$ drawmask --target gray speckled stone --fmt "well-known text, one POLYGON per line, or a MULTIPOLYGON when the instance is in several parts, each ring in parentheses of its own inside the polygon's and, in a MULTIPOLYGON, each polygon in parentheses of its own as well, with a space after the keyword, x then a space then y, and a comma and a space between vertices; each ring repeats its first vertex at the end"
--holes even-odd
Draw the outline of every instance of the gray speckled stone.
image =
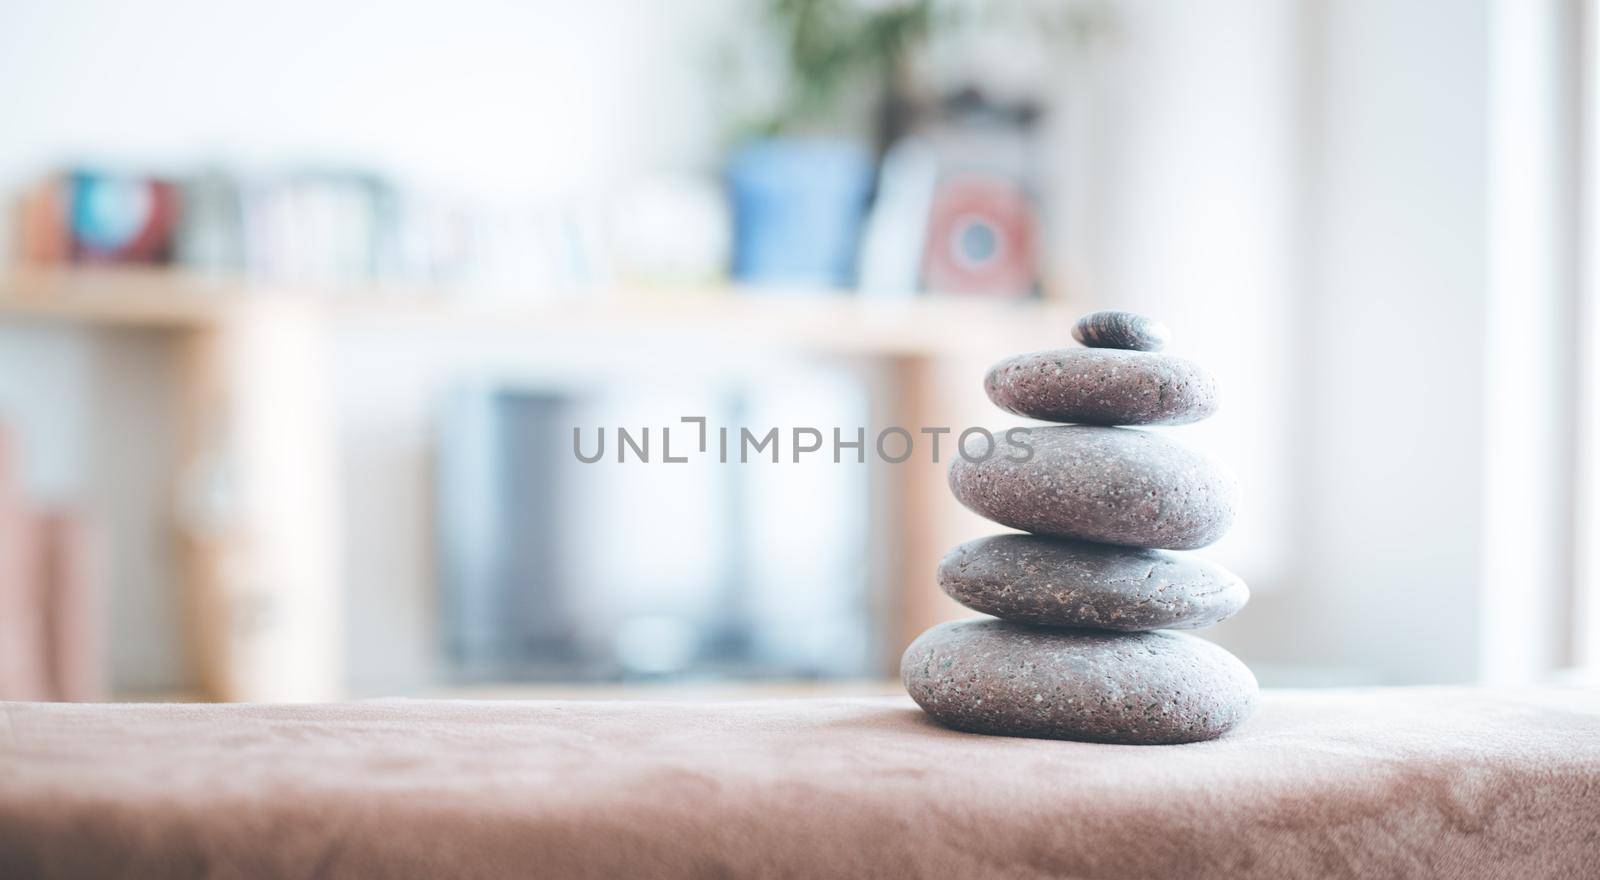
MULTIPOLYGON (((1195 549, 1217 541, 1232 524, 1238 491, 1237 482, 1226 469, 1208 457, 1167 438, 1146 431, 1090 426, 1052 426, 1032 429, 1025 440, 1034 449, 1028 461, 1017 461, 1025 452, 999 434, 992 454, 980 462, 957 455, 949 472, 949 484, 958 501, 987 519, 1021 530, 1104 543, 1150 548, 1195 549)), ((976 458, 986 447, 975 434, 968 445, 976 458)))
POLYGON ((1002 361, 989 369, 983 385, 992 403, 1017 415, 1049 421, 1101 425, 1173 425, 1197 422, 1212 415, 1218 407, 1217 384, 1210 374, 1194 362, 1174 356, 1149 352, 1108 349, 1058 349, 1019 355, 1002 361))
POLYGON ((1248 600, 1248 589, 1240 578, 1219 565, 1195 556, 1029 535, 995 535, 959 545, 938 565, 937 580, 943 591, 968 608, 1011 621, 1042 625, 1123 631, 1200 628, 1213 625, 1235 614, 1248 600))
POLYGON ((1149 351, 1161 350, 1170 339, 1170 332, 1166 325, 1137 313, 1117 310, 1102 310, 1085 315, 1077 321, 1072 330, 1073 338, 1087 347, 1149 351))
POLYGON ((1224 649, 1193 636, 1165 631, 1117 634, 1041 628, 991 619, 948 622, 924 632, 906 651, 902 660, 902 679, 910 696, 939 723, 956 729, 981 733, 1129 744, 1172 744, 1209 740, 1225 734, 1253 711, 1259 687, 1249 669, 1224 649))

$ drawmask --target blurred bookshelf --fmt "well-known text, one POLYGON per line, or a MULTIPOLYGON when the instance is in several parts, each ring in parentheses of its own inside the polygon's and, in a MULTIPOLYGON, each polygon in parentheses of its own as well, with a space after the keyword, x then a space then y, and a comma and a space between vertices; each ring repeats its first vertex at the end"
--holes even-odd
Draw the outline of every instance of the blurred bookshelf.
MULTIPOLYGON (((158 267, 26 267, 0 273, 0 321, 46 322, 104 332, 156 332, 175 353, 178 365, 177 542, 185 625, 200 688, 193 698, 253 701, 317 701, 346 696, 341 659, 344 640, 338 413, 326 380, 340 328, 402 327, 471 338, 488 331, 614 347, 636 345, 642 337, 684 347, 789 351, 875 363, 888 378, 879 389, 882 416, 894 425, 938 424, 955 390, 947 382, 971 382, 971 364, 1023 348, 1057 346, 1069 333, 1071 308, 1057 301, 859 294, 837 290, 745 288, 732 285, 606 286, 556 292, 378 282, 288 283, 158 267)), ((926 588, 927 576, 952 538, 942 465, 914 463, 894 470, 889 489, 897 536, 885 557, 893 653, 910 637, 950 613, 926 588)), ((540 359, 540 346, 530 346, 527 358, 540 359)))

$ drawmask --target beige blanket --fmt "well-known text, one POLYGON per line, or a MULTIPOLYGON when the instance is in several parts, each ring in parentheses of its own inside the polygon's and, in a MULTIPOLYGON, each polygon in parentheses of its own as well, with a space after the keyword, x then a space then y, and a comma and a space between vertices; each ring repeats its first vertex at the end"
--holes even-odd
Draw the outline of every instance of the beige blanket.
POLYGON ((1167 747, 1119 747, 964 735, 935 727, 906 699, 781 700, 725 703, 381 701, 314 706, 0 704, 0 877, 311 876, 362 877, 1565 877, 1600 876, 1600 693, 1580 691, 1484 692, 1465 688, 1267 693, 1256 717, 1221 742, 1167 747))

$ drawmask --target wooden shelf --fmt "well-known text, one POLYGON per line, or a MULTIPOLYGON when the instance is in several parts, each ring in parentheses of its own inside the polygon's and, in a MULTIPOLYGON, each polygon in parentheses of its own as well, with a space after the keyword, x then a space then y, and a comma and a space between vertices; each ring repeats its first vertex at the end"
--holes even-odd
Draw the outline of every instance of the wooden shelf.
POLYGON ((168 270, 19 270, 0 277, 0 318, 52 320, 95 325, 199 330, 255 307, 289 304, 310 309, 331 321, 418 324, 446 329, 511 328, 532 333, 588 334, 667 333, 709 337, 733 344, 769 344, 871 354, 940 354, 1061 344, 1068 336, 1074 311, 1058 304, 951 297, 873 297, 844 292, 718 287, 614 287, 558 296, 538 297, 498 290, 443 291, 417 286, 378 284, 314 285, 267 284, 168 270))
POLYGON ((238 290, 237 285, 187 274, 158 270, 73 270, 19 270, 0 277, 0 315, 10 318, 38 318, 96 325, 175 328, 203 326, 215 320, 238 290))

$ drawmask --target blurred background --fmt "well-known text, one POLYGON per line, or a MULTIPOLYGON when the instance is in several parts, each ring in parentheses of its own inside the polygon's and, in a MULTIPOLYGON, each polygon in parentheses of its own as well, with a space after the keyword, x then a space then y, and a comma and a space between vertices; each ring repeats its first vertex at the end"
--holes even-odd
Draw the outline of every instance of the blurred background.
POLYGON ((1590 1, 1158 0, 738 0, 424 3, 15 0, 0 7, 0 170, 5 258, 0 273, 0 698, 306 700, 385 695, 894 690, 898 653, 926 625, 964 613, 938 593, 933 567, 954 543, 997 530, 962 509, 925 457, 906 462, 578 463, 571 430, 686 430, 685 415, 734 429, 1010 426, 980 389, 985 366, 1010 353, 1064 344, 1079 313, 1114 306, 1156 315, 1224 387, 1222 414, 1173 434, 1228 461, 1246 488, 1243 516, 1209 555, 1240 572, 1254 592, 1246 611, 1205 635, 1237 652, 1269 687, 1579 679, 1600 660, 1600 372, 1595 365, 1596 17, 1590 1))

